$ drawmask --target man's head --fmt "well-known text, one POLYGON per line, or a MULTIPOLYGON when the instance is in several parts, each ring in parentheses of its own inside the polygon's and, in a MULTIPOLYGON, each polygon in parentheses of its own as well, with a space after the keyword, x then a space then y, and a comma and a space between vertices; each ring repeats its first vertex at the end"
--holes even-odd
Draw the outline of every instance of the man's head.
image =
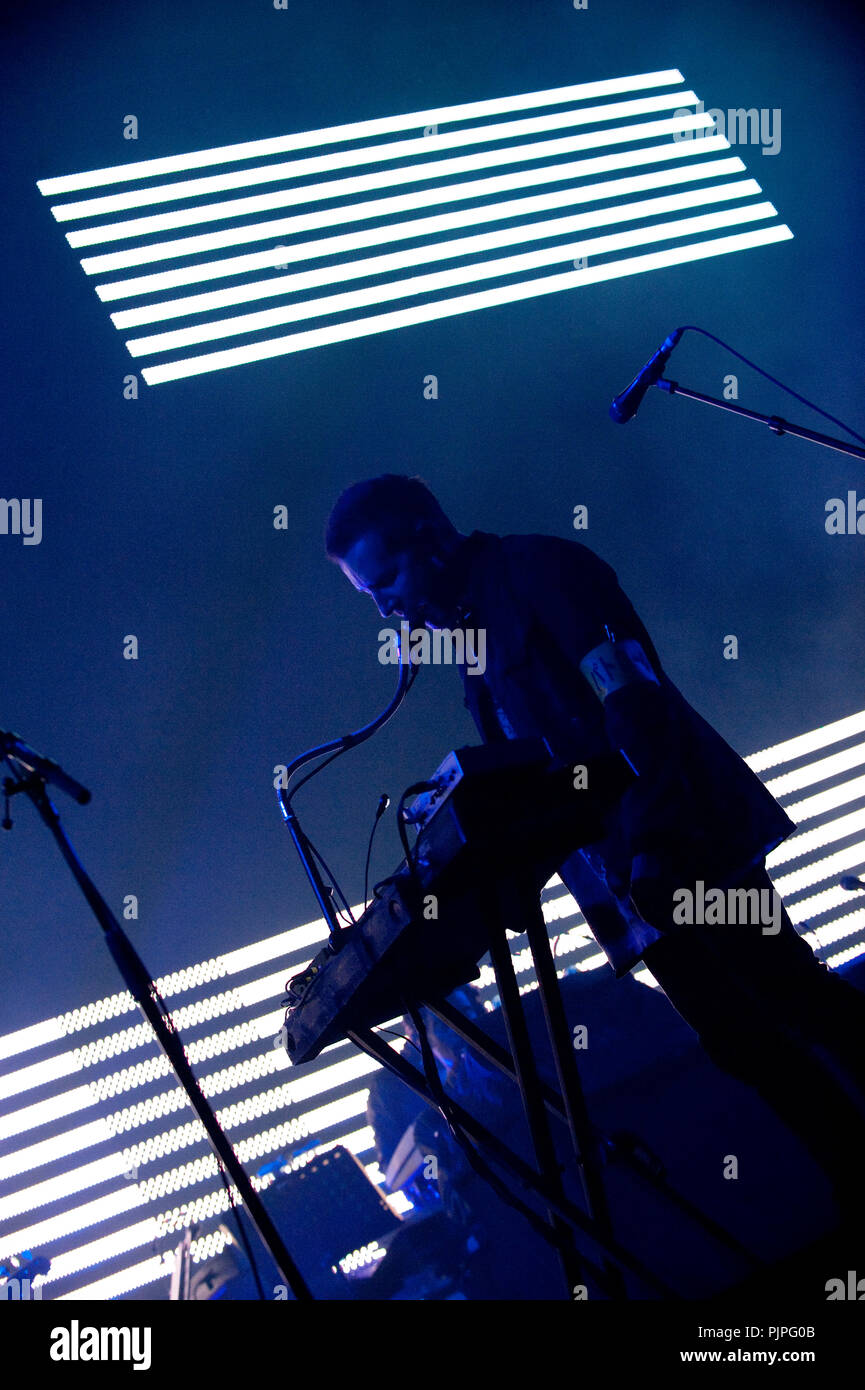
POLYGON ((355 588, 371 595, 383 618, 394 614, 415 626, 448 627, 456 620, 457 586, 452 560, 462 538, 430 491, 418 477, 386 474, 353 485, 340 495, 329 517, 325 540, 327 555, 338 564, 355 588))

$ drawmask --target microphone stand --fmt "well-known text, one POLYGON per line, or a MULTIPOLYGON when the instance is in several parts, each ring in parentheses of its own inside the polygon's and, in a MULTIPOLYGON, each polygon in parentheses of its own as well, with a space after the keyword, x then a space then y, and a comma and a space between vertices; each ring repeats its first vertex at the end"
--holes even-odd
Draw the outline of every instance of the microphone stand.
POLYGON ((214 1154, 236 1188, 254 1226, 283 1279, 298 1301, 309 1301, 314 1297, 291 1257, 279 1233, 223 1131, 192 1070, 172 1017, 152 978, 110 908, 86 872, 60 822, 59 815, 46 791, 47 770, 51 780, 81 800, 82 787, 68 778, 56 765, 31 752, 16 735, 0 731, 0 759, 15 759, 27 768, 27 776, 5 777, 3 785, 7 808, 2 828, 12 828, 7 804, 12 795, 26 793, 51 833, 103 931, 107 945, 127 987, 153 1031, 162 1050, 204 1128, 214 1154))
POLYGON ((766 426, 777 436, 786 434, 807 440, 860 459, 865 460, 865 449, 827 435, 791 423, 776 415, 765 415, 752 411, 728 401, 709 396, 681 386, 676 382, 662 377, 654 384, 658 389, 725 410, 766 426))

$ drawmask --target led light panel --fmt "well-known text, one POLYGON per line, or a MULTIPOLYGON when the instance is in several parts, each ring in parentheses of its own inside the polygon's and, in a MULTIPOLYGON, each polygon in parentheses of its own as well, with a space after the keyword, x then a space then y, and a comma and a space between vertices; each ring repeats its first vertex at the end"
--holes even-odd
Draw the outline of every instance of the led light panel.
POLYGON ((723 137, 709 132, 713 124, 677 68, 391 116, 37 181, 72 249, 99 248, 80 261, 102 300, 122 305, 110 317, 121 332, 171 319, 174 327, 126 337, 126 346, 149 386, 186 378, 681 264, 767 245, 793 237, 771 203, 756 201, 761 191, 723 137), (538 213, 588 203, 601 207, 539 222, 538 213), (767 224, 723 237, 721 229, 757 220, 767 224), (263 300, 271 306, 233 315, 231 307, 263 300), (700 207, 703 214, 669 220, 668 212, 700 207), (602 232, 629 220, 641 223, 637 229, 602 232), (648 254, 620 255, 639 246, 657 247, 648 254), (662 188, 670 191, 654 198, 634 196, 662 188), (540 240, 545 246, 529 253, 522 248, 540 240), (590 227, 600 234, 573 238, 590 227))

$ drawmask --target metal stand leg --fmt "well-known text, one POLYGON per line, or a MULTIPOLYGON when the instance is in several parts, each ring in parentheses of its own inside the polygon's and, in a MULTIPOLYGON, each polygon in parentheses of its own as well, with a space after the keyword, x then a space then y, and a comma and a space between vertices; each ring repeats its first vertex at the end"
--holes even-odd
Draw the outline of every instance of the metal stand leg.
MULTIPOLYGON (((526 928, 561 1093, 564 1102, 572 1145, 579 1168, 589 1215, 593 1217, 604 1241, 613 1235, 610 1212, 581 1082, 566 1018, 546 927, 538 896, 535 892, 526 903, 526 928)), ((613 1297, 623 1298, 627 1295, 619 1272, 613 1265, 606 1265, 613 1297)))
MULTIPOLYGON (((548 1186, 557 1198, 563 1198, 564 1194, 558 1162, 539 1085, 539 1079, 514 971, 509 944, 504 929, 492 925, 490 953, 496 977, 508 1039, 514 1062, 516 1077, 538 1167, 548 1186)), ((548 1207, 548 1216, 570 1297, 575 1285, 582 1283, 580 1261, 571 1230, 561 1221, 554 1209, 548 1207)))

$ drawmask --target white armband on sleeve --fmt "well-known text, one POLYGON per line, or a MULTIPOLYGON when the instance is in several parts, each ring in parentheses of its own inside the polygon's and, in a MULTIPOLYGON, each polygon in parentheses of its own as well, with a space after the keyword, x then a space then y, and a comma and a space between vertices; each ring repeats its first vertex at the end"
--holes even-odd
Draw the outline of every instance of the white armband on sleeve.
POLYGON ((614 691, 638 682, 660 684, 646 654, 638 641, 629 638, 616 641, 605 641, 588 653, 579 664, 581 671, 602 703, 614 691))

